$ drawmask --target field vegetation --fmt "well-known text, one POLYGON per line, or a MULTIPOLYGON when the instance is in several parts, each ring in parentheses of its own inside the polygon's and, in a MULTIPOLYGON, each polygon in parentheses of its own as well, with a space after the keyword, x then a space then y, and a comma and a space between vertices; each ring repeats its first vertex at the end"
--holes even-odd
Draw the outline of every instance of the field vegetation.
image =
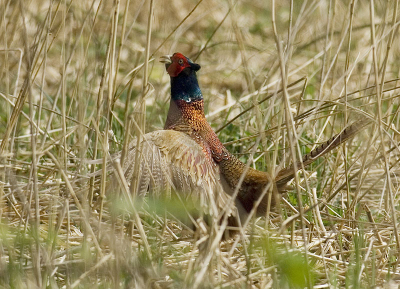
POLYGON ((399 141, 400 45, 398 1, 325 0, 321 1, 203 0, 0 0, 0 288, 397 288, 400 279, 399 190, 399 141), (196 231, 165 211, 183 212, 182 204, 173 200, 140 203, 111 182, 112 175, 118 172, 119 164, 109 161, 130 140, 144 133, 163 128, 169 104, 169 77, 158 57, 180 51, 202 66, 198 76, 204 96, 207 118, 229 150, 255 168, 274 174, 277 167, 288 167, 293 159, 288 134, 295 134, 294 151, 305 154, 355 121, 362 119, 373 122, 344 145, 319 159, 299 175, 283 198, 279 209, 264 218, 253 218, 240 235, 216 243, 204 224, 196 231))

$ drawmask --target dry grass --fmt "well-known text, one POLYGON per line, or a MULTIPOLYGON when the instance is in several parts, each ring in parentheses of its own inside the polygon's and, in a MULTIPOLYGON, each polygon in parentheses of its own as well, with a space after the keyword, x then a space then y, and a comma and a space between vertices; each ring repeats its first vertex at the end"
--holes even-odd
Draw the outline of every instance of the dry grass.
POLYGON ((400 43, 397 1, 292 1, 253 1, 154 1, 154 16, 150 17, 150 0, 99 1, 0 0, 0 215, 0 284, 1 288, 211 288, 367 288, 396 286, 399 275, 400 242, 397 228, 399 192, 399 101, 400 43), (184 53, 202 65, 199 77, 206 103, 207 117, 219 134, 230 150, 246 161, 254 151, 253 166, 272 173, 277 165, 288 166, 298 150, 304 154, 355 120, 363 118, 376 121, 346 145, 318 161, 299 178, 294 191, 288 193, 280 211, 271 216, 251 221, 244 234, 210 249, 206 231, 193 232, 171 217, 152 213, 152 208, 126 205, 124 197, 117 196, 115 188, 107 187, 107 169, 96 179, 90 174, 105 167, 109 154, 121 150, 127 137, 162 128, 168 107, 169 78, 157 57, 176 51, 184 53), (102 159, 99 165, 89 164, 90 159, 102 159), (133 119, 139 124, 130 128, 128 122, 133 119), (231 122, 236 115, 252 107, 231 122), (137 230, 140 222, 144 231, 137 230))

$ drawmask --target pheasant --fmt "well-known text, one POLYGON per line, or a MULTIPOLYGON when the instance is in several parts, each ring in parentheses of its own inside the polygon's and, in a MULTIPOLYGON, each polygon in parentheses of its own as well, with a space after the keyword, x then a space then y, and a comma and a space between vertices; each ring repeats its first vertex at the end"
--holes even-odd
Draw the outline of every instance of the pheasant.
MULTIPOLYGON (((279 200, 279 192, 283 191, 287 183, 294 177, 295 169, 311 164, 314 160, 330 151, 359 132, 368 122, 358 121, 311 152, 303 157, 302 161, 285 169, 278 171, 274 180, 268 173, 248 167, 225 148, 205 118, 203 96, 199 86, 196 73, 201 67, 180 53, 176 53, 171 56, 163 56, 162 60, 170 77, 171 87, 171 94, 170 105, 165 125, 164 130, 154 132, 146 134, 142 143, 139 188, 141 195, 148 191, 154 194, 172 190, 183 193, 187 198, 196 196, 204 204, 213 199, 217 205, 215 210, 222 210, 229 199, 238 190, 235 202, 240 219, 247 216, 258 202, 256 213, 260 216, 265 215, 270 201, 270 207, 273 208, 279 200), (272 185, 273 198, 269 198, 265 191, 272 185)), ((127 160, 124 164, 125 175, 129 182, 133 175, 135 149, 132 145, 127 160)))

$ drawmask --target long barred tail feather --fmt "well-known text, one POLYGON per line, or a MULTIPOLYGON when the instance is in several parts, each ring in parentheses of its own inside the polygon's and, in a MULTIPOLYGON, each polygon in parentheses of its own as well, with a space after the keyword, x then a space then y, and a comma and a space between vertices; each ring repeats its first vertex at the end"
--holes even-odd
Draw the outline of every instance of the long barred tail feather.
POLYGON ((340 133, 334 136, 330 139, 319 146, 303 157, 302 161, 298 161, 295 167, 294 163, 287 168, 280 170, 276 176, 275 181, 278 188, 283 186, 293 178, 295 173, 296 173, 295 168, 298 170, 309 165, 313 162, 318 158, 324 155, 356 135, 359 132, 372 122, 371 120, 367 120, 363 119, 355 122, 347 127, 340 133))

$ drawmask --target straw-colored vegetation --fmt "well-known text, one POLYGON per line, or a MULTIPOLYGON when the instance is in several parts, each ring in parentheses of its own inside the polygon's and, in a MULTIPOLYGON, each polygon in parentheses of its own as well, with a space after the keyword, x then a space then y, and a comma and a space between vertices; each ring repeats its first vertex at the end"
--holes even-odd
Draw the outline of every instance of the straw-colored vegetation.
MULTIPOLYGON (((400 50, 398 1, 279 1, 247 0, 243 1, 189 0, 80 0, 0 0, 0 288, 374 288, 393 288, 399 278, 400 236, 398 231, 399 167, 399 94, 400 50), (125 141, 140 135, 138 127, 147 132, 163 128, 169 101, 169 78, 158 57, 178 51, 201 64, 199 79, 205 97, 207 118, 228 148, 243 160, 253 159, 254 167, 273 173, 276 166, 288 166, 293 159, 288 136, 294 126, 296 138, 295 146, 304 154, 355 120, 370 119, 374 122, 345 145, 317 161, 303 173, 285 196, 280 209, 266 218, 252 220, 242 235, 210 246, 215 236, 200 228, 194 232, 168 214, 153 212, 164 204, 131 205, 116 186, 107 186, 110 176, 119 167, 109 165, 109 156, 121 150, 125 141), (285 116, 288 99, 293 122, 285 116)), ((177 203, 165 201, 176 212, 184 209, 177 203)))

